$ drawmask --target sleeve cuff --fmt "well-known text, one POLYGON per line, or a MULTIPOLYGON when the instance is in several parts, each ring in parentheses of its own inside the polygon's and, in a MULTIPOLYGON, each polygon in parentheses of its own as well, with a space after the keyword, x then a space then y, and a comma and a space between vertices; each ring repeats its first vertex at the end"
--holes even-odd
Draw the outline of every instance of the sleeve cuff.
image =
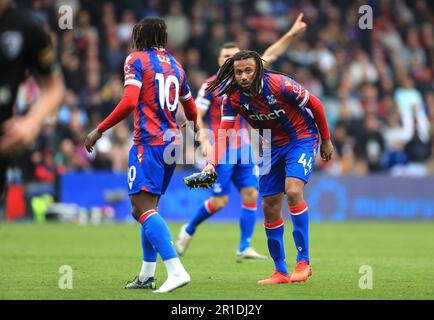
POLYGON ((191 98, 192 96, 190 92, 186 94, 187 95, 181 96, 179 98, 180 101, 185 101, 191 98))
POLYGON ((221 121, 229 121, 234 122, 236 120, 235 116, 223 116, 221 119, 221 121))
POLYGON ((124 87, 128 85, 133 85, 138 87, 139 88, 143 87, 142 86, 142 82, 138 80, 134 79, 129 79, 124 82, 124 87))

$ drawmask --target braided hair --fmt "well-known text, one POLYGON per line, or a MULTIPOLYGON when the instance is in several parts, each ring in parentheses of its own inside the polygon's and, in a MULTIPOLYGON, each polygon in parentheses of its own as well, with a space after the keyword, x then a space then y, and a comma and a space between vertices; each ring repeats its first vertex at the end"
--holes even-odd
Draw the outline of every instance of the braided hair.
POLYGON ((251 58, 255 59, 256 65, 256 72, 251 86, 250 93, 254 96, 259 95, 261 88, 261 81, 263 77, 265 70, 263 64, 263 60, 259 54, 254 51, 243 50, 238 52, 231 58, 227 59, 220 69, 215 80, 211 82, 209 82, 206 90, 210 92, 217 90, 218 92, 218 96, 226 95, 230 95, 236 87, 237 83, 235 79, 234 62, 251 58))
POLYGON ((132 44, 134 49, 140 51, 148 49, 152 47, 165 47, 167 40, 167 27, 165 22, 162 18, 156 17, 145 17, 136 24, 133 29, 132 34, 132 44))

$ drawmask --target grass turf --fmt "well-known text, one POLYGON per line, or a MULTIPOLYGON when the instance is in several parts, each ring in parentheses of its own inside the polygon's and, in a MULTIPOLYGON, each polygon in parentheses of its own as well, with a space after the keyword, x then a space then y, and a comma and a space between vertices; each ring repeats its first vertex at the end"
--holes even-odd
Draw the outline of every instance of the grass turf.
MULTIPOLYGON (((330 223, 311 223, 311 254, 313 275, 308 282, 301 284, 262 286, 256 284, 257 280, 267 277, 273 272, 273 260, 234 262, 240 230, 236 223, 207 223, 199 228, 186 255, 181 260, 193 279, 189 285, 171 293, 162 295, 153 294, 150 290, 123 290, 125 282, 134 278, 141 266, 141 255, 139 226, 122 224, 91 226, 81 226, 66 224, 0 224, 0 299, 191 299, 195 300, 206 299, 220 300, 229 299, 393 299, 434 299, 434 224, 430 222, 358 222, 330 223), (73 270, 73 290, 61 290, 58 286, 59 279, 62 275, 58 272, 61 265, 70 265, 73 270), (373 269, 373 290, 359 288, 359 267, 367 264, 373 269)), ((268 253, 264 230, 258 223, 252 244, 259 253, 268 253)), ((294 267, 295 251, 288 222, 285 237, 286 251, 289 270, 294 267)), ((159 259, 156 274, 158 287, 166 279, 166 270, 159 259)), ((180 224, 170 224, 172 235, 177 236, 180 224)))

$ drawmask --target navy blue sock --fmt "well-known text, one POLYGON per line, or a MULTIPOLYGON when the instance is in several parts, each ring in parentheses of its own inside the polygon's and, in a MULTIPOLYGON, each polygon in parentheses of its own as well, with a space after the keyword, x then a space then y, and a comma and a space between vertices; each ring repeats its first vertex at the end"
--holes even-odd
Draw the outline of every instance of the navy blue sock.
POLYGON ((215 211, 211 204, 210 200, 206 200, 202 206, 201 206, 197 212, 189 222, 185 230, 189 235, 193 235, 195 233, 197 226, 206 220, 206 219, 210 218, 215 211))
POLYGON ((243 252, 247 248, 251 246, 251 241, 255 226, 257 214, 257 207, 256 203, 243 203, 240 218, 241 239, 240 238, 239 252, 243 252))
POLYGON ((150 243, 160 255, 163 261, 177 257, 176 251, 173 244, 172 237, 169 230, 167 225, 162 217, 158 213, 155 209, 151 209, 142 214, 139 220, 142 225, 146 237, 150 243))
POLYGON ((284 230, 284 221, 282 217, 280 219, 272 223, 268 223, 264 222, 265 229, 267 238, 267 242, 270 254, 274 261, 276 270, 287 275, 288 273, 286 262, 284 244, 283 240, 284 230))
POLYGON ((293 237, 296 249, 298 254, 297 255, 296 261, 303 261, 310 262, 309 255, 309 216, 307 206, 305 202, 304 202, 296 206, 290 206, 291 217, 293 225, 293 237))

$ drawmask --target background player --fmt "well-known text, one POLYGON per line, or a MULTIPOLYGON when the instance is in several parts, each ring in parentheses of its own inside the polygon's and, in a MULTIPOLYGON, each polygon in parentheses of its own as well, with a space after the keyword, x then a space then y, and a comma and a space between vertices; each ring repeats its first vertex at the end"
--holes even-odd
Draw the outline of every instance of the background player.
POLYGON ((62 101, 64 92, 64 85, 60 70, 55 63, 55 52, 48 35, 38 23, 27 14, 16 9, 11 1, 0 0, 0 35, 2 40, 0 44, 0 159, 0 200, 5 188, 5 174, 8 166, 13 159, 13 155, 27 149, 36 139, 48 116, 56 113, 62 101), (31 107, 27 114, 23 116, 14 115, 14 105, 16 98, 19 84, 25 80, 25 75, 28 70, 32 72, 38 82, 41 91, 37 100, 31 107))
MULTIPOLYGON (((312 273, 310 265, 309 250, 309 229, 308 209, 303 196, 304 186, 308 181, 314 164, 319 143, 318 130, 321 136, 321 156, 323 160, 330 161, 333 151, 328 125, 321 101, 288 76, 264 69, 261 57, 254 51, 241 51, 225 62, 214 81, 209 86, 209 90, 218 90, 219 95, 228 95, 223 104, 223 111, 220 129, 233 129, 237 114, 246 119, 252 127, 260 130, 271 129, 271 147, 263 150, 263 155, 268 155, 261 164, 261 170, 270 169, 269 173, 261 175, 259 185, 265 219, 264 223, 269 251, 274 260, 276 271, 268 278, 257 283, 264 284, 273 284, 306 281, 312 273), (283 194, 286 194, 293 225, 293 237, 298 254, 293 274, 289 275, 287 270, 283 239, 284 231, 284 221, 281 215, 283 194)), ((205 167, 204 172, 213 171, 223 153, 220 147, 218 153, 214 153, 210 163, 205 167)), ((226 146, 225 136, 218 135, 218 145, 226 146)))
POLYGON ((135 279, 127 284, 125 288, 151 288, 155 286, 154 277, 158 252, 163 260, 169 277, 156 292, 169 292, 190 282, 190 277, 177 256, 167 224, 159 214, 157 206, 160 196, 164 194, 177 164, 167 164, 163 156, 166 145, 179 142, 175 139, 164 139, 164 133, 169 129, 179 129, 175 121, 175 116, 179 100, 183 105, 186 118, 196 124, 197 110, 190 92, 185 73, 182 67, 164 47, 167 42, 166 24, 162 19, 149 17, 141 20, 133 29, 132 39, 135 51, 126 58, 124 70, 125 74, 125 88, 123 98, 110 115, 94 130, 88 136, 85 142, 87 150, 91 152, 97 140, 101 137, 102 133, 125 118, 134 110, 134 144, 130 150, 128 179, 129 193, 133 209, 133 216, 141 225, 141 241, 143 252, 143 262, 141 271, 135 279))
MULTIPOLYGON (((199 209, 186 225, 182 227, 175 243, 178 254, 184 255, 198 226, 217 212, 225 207, 229 198, 231 180, 240 192, 242 197, 242 206, 239 224, 241 233, 239 247, 237 253, 237 260, 246 259, 264 259, 268 257, 258 254, 251 246, 251 240, 256 222, 258 186, 257 177, 254 173, 254 161, 247 164, 241 164, 242 148, 246 148, 246 154, 250 154, 253 160, 253 155, 247 135, 242 135, 238 138, 232 140, 231 148, 237 148, 237 164, 224 163, 217 166, 216 170, 218 174, 217 180, 214 186, 212 195, 199 209)), ((213 75, 205 81, 200 90, 196 99, 196 104, 198 108, 198 125, 200 129, 208 128, 213 131, 215 138, 220 124, 222 97, 217 95, 217 92, 206 91, 207 83, 215 80, 218 75, 213 75)), ((288 32, 265 51, 262 57, 265 65, 271 65, 287 49, 292 38, 306 29, 306 23, 302 21, 303 16, 301 12, 288 32)), ((240 50, 234 42, 224 44, 219 52, 218 61, 219 68, 240 50)), ((201 144, 205 157, 210 145, 210 141, 208 135, 200 134, 201 144)), ((245 132, 246 126, 246 121, 239 117, 233 126, 239 132, 245 132)), ((225 159, 229 159, 229 148, 225 159)))

